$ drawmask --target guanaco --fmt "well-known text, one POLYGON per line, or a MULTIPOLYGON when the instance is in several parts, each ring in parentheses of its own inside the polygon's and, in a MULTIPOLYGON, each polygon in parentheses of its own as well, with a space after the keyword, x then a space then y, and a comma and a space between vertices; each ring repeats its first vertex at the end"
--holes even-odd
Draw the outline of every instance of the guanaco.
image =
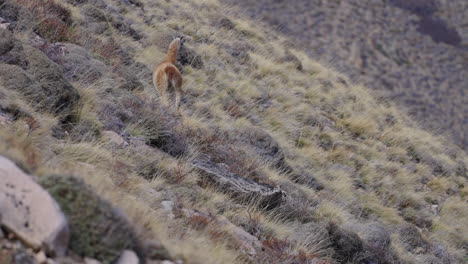
POLYGON ((175 91, 175 107, 178 112, 182 95, 182 85, 183 81, 182 76, 180 72, 175 65, 177 53, 180 48, 183 44, 183 39, 180 37, 176 38, 170 43, 165 59, 154 69, 152 78, 155 88, 159 93, 161 102, 165 105, 167 105, 167 101, 165 93, 171 85, 175 91))

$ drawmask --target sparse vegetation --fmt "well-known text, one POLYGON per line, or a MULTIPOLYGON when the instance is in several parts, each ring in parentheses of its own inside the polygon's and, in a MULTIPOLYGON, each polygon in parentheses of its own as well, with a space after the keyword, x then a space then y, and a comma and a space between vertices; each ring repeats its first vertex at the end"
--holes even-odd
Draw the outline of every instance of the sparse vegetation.
POLYGON ((133 249, 143 257, 143 251, 141 243, 125 218, 119 212, 97 196, 91 189, 79 179, 68 176, 53 175, 42 177, 41 183, 51 194, 56 200, 67 217, 69 221, 71 231, 70 244, 70 250, 81 256, 88 256, 99 260, 105 263, 110 263, 117 258, 123 249, 133 249))
MULTIPOLYGON (((114 261, 123 248, 133 248, 142 256, 155 260, 178 259, 188 263, 415 263, 422 259, 442 263, 462 263, 466 257, 468 230, 464 221, 467 217, 468 156, 462 150, 422 130, 389 103, 383 104, 371 96, 365 87, 352 83, 344 76, 308 57, 304 52, 288 46, 285 38, 272 33, 250 21, 229 16, 218 1, 100 1, 102 14, 85 6, 89 1, 51 1, 47 4, 60 10, 51 14, 73 30, 73 38, 41 37, 39 45, 31 46, 37 23, 16 25, 11 34, 0 28, 0 52, 0 153, 13 159, 38 178, 57 200, 71 221, 72 239, 70 250, 75 254, 97 258, 106 263, 114 261), (163 60, 171 35, 191 38, 176 66, 183 67, 184 95, 180 117, 169 107, 161 105, 151 81, 151 69, 163 60), (202 175, 193 164, 202 155, 212 164, 254 185, 267 186, 281 194, 281 199, 270 204, 254 199, 240 199, 202 175), (117 16, 135 31, 108 28, 105 34, 99 34, 86 27, 90 14, 104 23, 105 17, 117 16), (162 247, 148 251, 144 241, 159 240, 162 247), (247 245, 236 240, 236 230, 253 243, 247 245), (113 144, 103 135, 111 130, 120 144, 113 144), (132 32, 143 32, 137 38, 132 32)), ((27 9, 33 2, 0 0, 3 4, 27 9)), ((32 21, 38 22, 43 14, 41 10, 32 21)), ((22 12, 16 21, 24 19, 22 12)))

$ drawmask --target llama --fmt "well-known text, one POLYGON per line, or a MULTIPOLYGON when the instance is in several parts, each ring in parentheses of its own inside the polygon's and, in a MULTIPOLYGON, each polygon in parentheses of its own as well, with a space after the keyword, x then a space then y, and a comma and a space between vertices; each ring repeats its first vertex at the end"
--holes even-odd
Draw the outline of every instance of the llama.
POLYGON ((167 105, 167 101, 165 93, 171 85, 175 89, 175 104, 176 110, 178 113, 182 94, 182 85, 183 81, 182 76, 180 72, 175 65, 176 56, 178 51, 183 44, 183 39, 178 37, 173 40, 170 44, 165 58, 163 62, 162 62, 154 69, 152 78, 155 88, 159 93, 162 104, 167 105))

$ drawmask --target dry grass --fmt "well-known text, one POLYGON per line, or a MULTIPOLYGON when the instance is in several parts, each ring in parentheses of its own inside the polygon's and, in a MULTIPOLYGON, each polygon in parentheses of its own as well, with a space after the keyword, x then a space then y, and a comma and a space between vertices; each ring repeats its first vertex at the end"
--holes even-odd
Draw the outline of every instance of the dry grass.
MULTIPOLYGON (((430 206, 437 205, 438 213, 430 215, 432 226, 423 231, 435 245, 443 244, 454 258, 461 259, 466 251, 468 229, 463 224, 468 216, 466 211, 468 158, 464 152, 421 130, 390 104, 379 102, 370 95, 365 87, 351 83, 341 74, 308 57, 300 50, 288 50, 301 62, 303 69, 299 71, 289 62, 280 62, 287 50, 283 37, 274 35, 246 20, 231 18, 217 1, 180 1, 162 2, 142 1, 146 11, 107 0, 123 10, 136 29, 148 35, 145 39, 138 41, 118 32, 99 37, 98 46, 87 46, 93 56, 105 62, 110 70, 98 81, 86 85, 78 81, 72 84, 80 90, 81 102, 77 109, 77 121, 62 139, 53 138, 51 130, 57 123, 56 118, 37 113, 19 98, 15 99, 42 124, 39 129, 31 130, 21 118, 0 128, 0 152, 11 157, 36 174, 47 175, 51 173, 70 174, 81 177, 104 197, 123 210, 140 230, 141 237, 160 239, 174 257, 192 263, 309 263, 315 260, 333 264, 333 251, 323 226, 330 222, 340 225, 379 222, 392 228, 405 225, 404 208, 417 216, 425 214, 430 206), (155 91, 144 75, 141 79, 145 89, 137 92, 124 91, 113 83, 115 73, 111 69, 128 57, 151 68, 161 60, 166 48, 161 43, 175 33, 188 35, 194 39, 186 44, 203 59, 204 68, 184 66, 185 96, 182 106, 182 117, 159 105, 155 91), (231 171, 259 182, 282 186, 290 199, 277 210, 268 211, 251 204, 240 203, 215 186, 203 181, 189 164, 198 153, 210 153, 216 161, 226 163, 231 171), (217 216, 224 216, 257 238, 264 246, 267 254, 259 253, 256 259, 245 256, 230 239, 223 239, 224 230, 208 230, 209 220, 198 216, 188 220, 176 214, 173 219, 162 209, 161 201, 174 201, 175 207, 195 209, 217 216), (252 127, 265 131, 277 142, 286 162, 294 171, 286 171, 261 155, 237 132, 252 127), (130 144, 126 147, 115 147, 99 135, 106 129, 115 130, 130 144), (234 26, 230 31, 217 23, 224 17, 231 20, 234 26), (312 177, 325 187, 321 191, 309 183, 312 177), (153 15, 149 23, 143 22, 153 15)), ((417 257, 402 246, 399 236, 391 234, 393 250, 406 260, 413 261, 417 257)), ((79 7, 63 2, 63 6, 69 8, 74 19, 80 19, 79 7)), ((80 43, 86 47, 84 30, 80 43)), ((134 75, 141 74, 132 68, 134 75)))

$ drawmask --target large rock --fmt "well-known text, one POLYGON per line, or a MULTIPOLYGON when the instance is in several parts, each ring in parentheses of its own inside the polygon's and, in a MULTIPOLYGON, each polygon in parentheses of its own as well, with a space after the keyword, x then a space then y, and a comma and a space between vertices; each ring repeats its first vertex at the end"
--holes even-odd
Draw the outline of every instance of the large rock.
POLYGON ((281 189, 270 186, 266 184, 261 184, 249 179, 242 177, 231 172, 225 164, 213 162, 209 156, 205 155, 201 155, 192 162, 193 166, 202 172, 202 176, 206 177, 211 182, 218 186, 223 190, 231 194, 237 198, 248 200, 252 199, 259 200, 261 206, 267 209, 271 209, 277 207, 283 200, 284 193, 281 189))
POLYGON ((66 218, 61 211, 59 206, 50 195, 36 183, 32 179, 32 178, 19 169, 13 162, 4 157, 0 156, 0 223, 9 230, 14 233, 22 240, 31 247, 38 250, 43 249, 47 251, 51 254, 64 255, 67 249, 70 234, 66 218))

